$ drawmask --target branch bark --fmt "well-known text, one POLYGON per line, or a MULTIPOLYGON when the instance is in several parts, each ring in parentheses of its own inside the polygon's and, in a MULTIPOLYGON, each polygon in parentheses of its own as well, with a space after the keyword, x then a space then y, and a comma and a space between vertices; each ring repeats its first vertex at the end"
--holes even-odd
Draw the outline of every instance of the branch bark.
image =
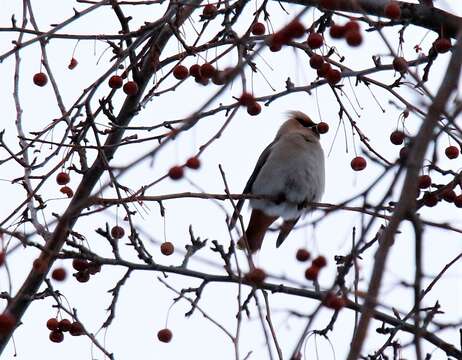
POLYGON ((419 132, 414 139, 410 154, 406 165, 407 171, 400 198, 389 224, 384 232, 383 239, 375 255, 375 259, 374 266, 368 289, 368 293, 364 303, 364 307, 347 360, 355 360, 359 358, 363 344, 368 333, 368 329, 371 317, 376 305, 381 283, 383 278, 387 257, 394 242, 395 235, 401 222, 415 213, 416 205, 415 195, 417 190, 417 177, 422 166, 427 149, 433 137, 433 132, 450 98, 450 96, 457 88, 462 62, 462 31, 456 44, 446 74, 439 89, 434 101, 429 108, 428 113, 420 128, 419 132))
MULTIPOLYGON (((67 209, 61 217, 38 259, 41 265, 39 270, 32 268, 28 276, 17 293, 8 304, 5 311, 13 316, 18 324, 42 284, 58 253, 65 242, 70 231, 73 227, 94 187, 106 169, 106 164, 112 159, 125 132, 125 127, 131 120, 136 113, 143 91, 156 70, 154 65, 157 61, 158 57, 173 34, 167 23, 152 35, 152 45, 144 57, 137 81, 140 90, 136 96, 128 96, 121 108, 116 120, 119 127, 106 138, 104 149, 100 151, 93 164, 83 177, 67 209)), ((196 6, 183 6, 181 11, 177 11, 177 7, 173 6, 167 10, 166 18, 172 18, 179 26, 189 17, 201 0, 192 0, 190 3, 196 6)), ((0 354, 2 353, 14 330, 3 332, 0 336, 0 354)))

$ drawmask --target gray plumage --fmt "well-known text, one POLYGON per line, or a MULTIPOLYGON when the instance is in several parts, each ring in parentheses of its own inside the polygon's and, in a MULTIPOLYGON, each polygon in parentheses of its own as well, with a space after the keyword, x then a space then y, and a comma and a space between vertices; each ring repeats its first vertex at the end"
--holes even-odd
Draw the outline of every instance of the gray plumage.
MULTIPOLYGON (((306 202, 318 202, 321 198, 324 191, 324 155, 320 143, 315 123, 304 113, 297 111, 289 113, 290 117, 280 128, 273 142, 267 146, 260 156, 254 169, 242 193, 248 193, 276 197, 277 201, 258 199, 250 199, 250 205, 254 210, 246 232, 248 245, 253 252, 260 248, 265 232, 274 220, 281 216, 283 220, 276 246, 280 246, 300 217, 309 210, 306 206, 306 202), (261 212, 254 213, 255 209, 261 212), (264 225, 264 229, 259 228, 264 225)), ((234 226, 244 201, 240 200, 230 223, 230 229, 234 226)))

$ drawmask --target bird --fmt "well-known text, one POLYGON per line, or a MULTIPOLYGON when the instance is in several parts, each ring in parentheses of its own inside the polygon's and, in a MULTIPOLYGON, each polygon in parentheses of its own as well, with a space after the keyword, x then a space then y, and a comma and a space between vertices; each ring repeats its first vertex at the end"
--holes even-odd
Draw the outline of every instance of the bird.
MULTIPOLYGON (((320 136, 317 125, 310 117, 300 111, 291 111, 287 113, 289 118, 281 125, 274 139, 264 150, 258 158, 256 165, 245 186, 243 193, 269 197, 273 199, 250 199, 250 206, 252 210, 249 222, 243 237, 238 241, 238 245, 248 248, 252 254, 260 249, 266 232, 272 223, 279 218, 283 220, 276 243, 277 249, 283 243, 301 216, 310 211, 308 204, 312 202, 319 202, 324 192, 325 182, 325 176, 324 153, 320 143, 320 136)), ((240 199, 236 205, 232 216, 229 222, 229 228, 232 229, 235 225, 243 206, 245 199, 240 199)))

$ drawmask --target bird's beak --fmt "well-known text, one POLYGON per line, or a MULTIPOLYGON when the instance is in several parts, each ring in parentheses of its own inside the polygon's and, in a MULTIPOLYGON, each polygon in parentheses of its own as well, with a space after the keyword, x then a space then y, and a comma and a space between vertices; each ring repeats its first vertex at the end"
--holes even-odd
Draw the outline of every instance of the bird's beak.
POLYGON ((318 135, 320 135, 320 134, 318 130, 318 124, 316 124, 311 127, 311 128, 314 133, 318 135))

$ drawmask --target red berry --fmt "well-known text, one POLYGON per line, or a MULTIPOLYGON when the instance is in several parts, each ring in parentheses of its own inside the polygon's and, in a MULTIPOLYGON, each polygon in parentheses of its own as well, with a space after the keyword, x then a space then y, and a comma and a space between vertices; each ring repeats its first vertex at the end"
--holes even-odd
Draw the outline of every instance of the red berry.
POLYGON ((451 48, 451 43, 450 39, 446 38, 441 38, 440 36, 433 44, 433 46, 438 53, 444 53, 448 52, 451 48))
POLYGON ((196 78, 202 77, 201 76, 201 71, 200 73, 201 68, 200 65, 196 64, 194 64, 190 67, 189 71, 191 75, 192 76, 196 78))
POLYGON ((60 331, 65 332, 69 331, 71 328, 71 324, 70 320, 66 319, 61 319, 63 320, 59 321, 58 328, 60 331))
POLYGON ((310 257, 310 253, 308 250, 301 248, 297 250, 296 255, 296 259, 301 262, 307 261, 310 257))
POLYGON ((50 318, 49 320, 48 318, 46 325, 49 330, 57 330, 59 326, 59 321, 55 318, 50 318))
POLYGON ((97 273, 99 273, 101 270, 101 264, 100 264, 96 262, 93 262, 89 264, 88 269, 89 274, 94 275, 97 273))
POLYGON ((69 187, 67 186, 63 186, 65 187, 61 187, 60 192, 64 194, 69 198, 72 198, 74 194, 73 190, 69 187))
POLYGON ((426 192, 423 197, 423 201, 426 207, 432 207, 436 206, 439 200, 437 196, 434 193, 426 192))
POLYGON ((164 242, 163 244, 162 242, 160 249, 162 254, 166 256, 173 254, 174 250, 174 245, 170 242, 164 242))
POLYGON ((264 35, 266 30, 264 24, 260 22, 257 22, 253 24, 251 30, 252 34, 259 36, 260 35, 264 35))
POLYGON ((319 134, 323 134, 327 133, 329 129, 329 125, 328 124, 324 122, 321 122, 317 124, 317 131, 319 134))
POLYGON ((110 77, 108 83, 110 88, 115 89, 121 88, 123 85, 123 79, 121 76, 117 75, 114 75, 110 77))
POLYGON ((54 330, 50 332, 49 339, 53 342, 57 343, 61 343, 64 339, 64 335, 61 331, 57 330, 54 330))
POLYGON ((402 57, 395 57, 392 64, 395 71, 402 73, 403 73, 407 72, 408 68, 408 64, 406 60, 402 57))
POLYGON ((173 72, 174 77, 179 80, 183 80, 187 78, 189 76, 189 72, 188 68, 183 65, 178 65, 174 67, 173 72))
POLYGON ((200 166, 200 160, 196 157, 190 157, 186 162, 186 166, 189 168, 194 169, 198 169, 200 166))
POLYGON ((184 167, 178 166, 174 166, 170 168, 168 172, 169 177, 173 180, 178 180, 182 178, 184 173, 183 168, 184 167))
POLYGON ((200 71, 202 75, 202 76, 208 79, 212 78, 216 71, 215 67, 209 63, 205 63, 201 66, 200 71))
POLYGON ((38 72, 40 73, 36 73, 33 77, 33 81, 35 85, 42 87, 46 85, 48 81, 48 78, 46 74, 42 72, 38 72))
POLYGON ((247 111, 249 115, 254 116, 258 115, 261 111, 261 106, 259 103, 255 102, 254 102, 247 106, 247 111))
POLYGON ((393 131, 390 135, 390 140, 392 144, 396 145, 400 145, 404 142, 405 136, 404 132, 397 130, 395 131, 393 131))
POLYGON ((263 283, 266 278, 266 273, 263 269, 259 268, 254 268, 244 275, 244 280, 245 280, 252 284, 259 285, 263 283))
POLYGON ((115 225, 117 226, 112 227, 111 232, 111 236, 115 239, 121 239, 124 235, 125 231, 124 230, 121 226, 115 225))
POLYGON ((345 32, 354 31, 360 31, 360 26, 358 22, 353 20, 349 21, 344 25, 344 28, 345 32))
POLYGON ((384 9, 385 15, 387 17, 394 20, 398 20, 401 16, 401 10, 399 4, 393 1, 391 1, 386 5, 384 9))
POLYGON ((64 281, 67 275, 66 271, 64 268, 60 267, 61 268, 57 268, 52 271, 52 278, 57 281, 64 281))
POLYGON ((310 66, 314 69, 320 69, 324 62, 324 60, 322 56, 317 54, 314 54, 310 59, 310 66))
POLYGON ((282 49, 282 45, 278 44, 272 44, 269 48, 271 52, 277 52, 281 50, 282 49))
POLYGON ((253 95, 247 92, 243 92, 239 99, 239 104, 243 106, 248 106, 256 101, 253 95))
POLYGON ((341 309, 346 305, 346 300, 341 297, 339 297, 331 293, 328 293, 326 296, 325 300, 324 298, 324 303, 327 307, 337 311, 341 309))
POLYGON ((331 65, 328 63, 326 62, 325 61, 317 71, 317 75, 320 77, 326 77, 328 72, 331 70, 331 65))
POLYGON ((226 83, 226 76, 224 71, 216 71, 211 80, 216 85, 222 85, 226 83))
POLYGON ((0 315, 0 334, 7 334, 13 330, 16 324, 16 320, 15 319, 11 314, 5 312, 1 314, 0 315))
POLYGON ((323 39, 321 34, 312 32, 314 33, 310 33, 308 37, 307 42, 310 47, 310 48, 315 49, 320 48, 323 44, 323 39))
POLYGON ((129 81, 123 85, 123 90, 127 95, 132 96, 136 95, 137 94, 139 89, 137 83, 133 81, 129 81))
POLYGON ((205 77, 201 76, 202 77, 197 77, 195 78, 195 82, 200 84, 204 86, 205 86, 209 84, 209 79, 205 77))
POLYGON ((88 270, 89 264, 86 260, 77 258, 72 260, 72 266, 75 270, 80 271, 88 270))
POLYGON ((305 274, 305 278, 313 281, 317 279, 319 274, 320 268, 314 265, 312 265, 306 269, 305 274))
POLYGON ((70 329, 69 331, 72 336, 79 336, 84 334, 84 330, 82 324, 78 322, 73 322, 71 325, 70 329))
POLYGON ((345 33, 345 27, 341 25, 334 24, 330 26, 329 32, 330 36, 334 39, 339 39, 344 37, 345 33))
POLYGON ((459 150, 460 149, 455 146, 448 146, 445 150, 445 152, 446 156, 450 159, 454 159, 458 157, 460 152, 459 150))
POLYGON ((89 281, 90 275, 88 271, 79 271, 74 275, 77 281, 81 283, 85 283, 85 282, 89 281))
POLYGON ((56 181, 59 185, 66 185, 70 180, 70 175, 64 172, 61 172, 57 174, 56 181))
POLYGON ((441 194, 441 195, 444 201, 445 199, 445 201, 450 203, 454 202, 454 201, 456 197, 456 193, 452 189, 448 189, 441 194))
POLYGON ((326 77, 326 78, 329 84, 333 86, 339 82, 340 82, 342 75, 341 77, 341 72, 335 69, 331 69, 327 72, 326 77))
POLYGON ((347 31, 345 37, 347 42, 350 46, 355 47, 361 45, 362 41, 362 36, 360 32, 361 31, 347 31))
POLYGON ((158 336, 159 341, 166 343, 170 342, 172 338, 172 332, 168 328, 164 328, 157 333, 157 338, 158 336))
POLYGON ((321 269, 327 265, 327 261, 325 257, 323 256, 318 256, 312 261, 312 265, 313 265, 321 269))
POLYGON ((77 66, 78 62, 75 58, 71 58, 70 62, 68 66, 68 69, 72 70, 73 69, 77 66))
POLYGON ((352 169, 355 171, 360 171, 365 169, 367 165, 366 159, 361 156, 356 156, 358 157, 353 158, 350 164, 352 169))
POLYGON ((424 189, 430 187, 432 182, 432 180, 430 176, 428 175, 423 175, 418 178, 418 186, 420 189, 424 189))
POLYGON ((288 36, 292 38, 297 38, 302 37, 305 33, 305 28, 301 22, 297 20, 294 20, 288 24, 285 29, 285 32, 287 32, 288 36))
POLYGON ((454 203, 456 207, 461 208, 462 208, 462 195, 459 195, 454 198, 454 203))
POLYGON ((404 147, 400 149, 399 156, 400 160, 404 162, 407 158, 409 153, 409 148, 406 146, 404 146, 404 147))
POLYGON ((208 4, 204 6, 202 16, 206 19, 211 19, 215 17, 217 13, 217 9, 215 5, 211 4, 208 4))

